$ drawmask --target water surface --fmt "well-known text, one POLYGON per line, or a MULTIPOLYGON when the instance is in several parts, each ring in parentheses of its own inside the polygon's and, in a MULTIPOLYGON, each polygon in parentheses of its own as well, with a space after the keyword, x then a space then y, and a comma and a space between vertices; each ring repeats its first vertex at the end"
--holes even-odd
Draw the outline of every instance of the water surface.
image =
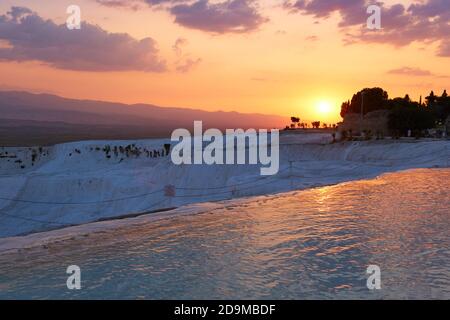
POLYGON ((200 214, 153 222, 134 227, 87 235, 83 238, 54 243, 39 249, 22 250, 18 253, 0 256, 0 298, 58 298, 71 299, 82 298, 105 299, 119 298, 168 299, 377 299, 450 299, 450 169, 422 169, 384 175, 376 179, 352 182, 333 186, 257 198, 200 214), (80 266, 82 271, 82 290, 70 292, 66 286, 66 267, 74 264, 80 266), (373 263, 381 268, 381 290, 368 290, 366 268, 373 263))

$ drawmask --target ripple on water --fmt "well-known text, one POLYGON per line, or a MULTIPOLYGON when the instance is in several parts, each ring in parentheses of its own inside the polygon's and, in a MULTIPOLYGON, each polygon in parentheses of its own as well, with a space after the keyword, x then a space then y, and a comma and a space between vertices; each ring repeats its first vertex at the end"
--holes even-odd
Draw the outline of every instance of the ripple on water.
POLYGON ((154 222, 132 227, 53 244, 38 252, 23 250, 19 253, 0 258, 0 298, 73 298, 230 299, 251 298, 284 299, 321 298, 326 299, 377 298, 424 299, 433 298, 450 299, 450 240, 448 234, 450 227, 450 169, 433 170, 415 170, 384 175, 378 179, 352 182, 333 186, 258 198, 243 204, 237 204, 202 214, 154 222), (76 292, 68 291, 65 286, 67 265, 78 264, 82 270, 83 289, 76 292), (369 291, 366 286, 366 267, 370 264, 380 265, 382 275, 382 291, 369 291))

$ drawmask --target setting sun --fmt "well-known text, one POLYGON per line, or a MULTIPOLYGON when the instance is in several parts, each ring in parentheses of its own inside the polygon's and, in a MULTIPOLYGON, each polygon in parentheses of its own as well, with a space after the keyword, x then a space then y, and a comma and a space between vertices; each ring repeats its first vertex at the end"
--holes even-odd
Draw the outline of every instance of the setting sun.
POLYGON ((320 101, 317 105, 317 110, 321 113, 327 113, 331 112, 331 103, 327 101, 320 101))

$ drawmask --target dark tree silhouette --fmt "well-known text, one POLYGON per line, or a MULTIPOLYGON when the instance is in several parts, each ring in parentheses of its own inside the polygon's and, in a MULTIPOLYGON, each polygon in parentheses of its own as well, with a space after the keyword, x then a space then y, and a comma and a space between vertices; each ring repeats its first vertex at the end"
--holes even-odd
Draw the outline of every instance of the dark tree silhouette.
POLYGON ((364 89, 353 95, 351 102, 344 102, 341 107, 341 116, 344 117, 348 113, 361 113, 361 108, 363 104, 363 114, 373 111, 387 108, 388 97, 388 93, 381 88, 376 87, 374 88, 368 88, 364 89))
POLYGON ((439 122, 444 123, 446 119, 450 116, 450 98, 447 93, 445 89, 441 97, 438 97, 433 95, 433 102, 429 107, 439 122))
POLYGON ((343 119, 345 115, 349 112, 350 108, 350 101, 346 101, 348 102, 343 102, 341 106, 341 110, 340 114, 343 119))
POLYGON ((425 98, 426 101, 426 105, 429 107, 431 107, 435 102, 437 98, 434 93, 434 91, 431 91, 430 95, 425 98))
POLYGON ((407 94, 404 98, 396 98, 389 100, 388 104, 390 111, 388 123, 390 129, 400 135, 406 135, 409 130, 415 131, 415 135, 420 135, 421 130, 423 130, 435 127, 436 117, 430 108, 424 107, 419 102, 412 102, 407 94))
MULTIPOLYGON (((360 113, 362 103, 364 114, 378 110, 389 110, 389 117, 388 124, 389 128, 397 137, 406 134, 411 129, 416 137, 420 136, 423 130, 432 128, 443 125, 450 116, 450 98, 445 89, 441 96, 436 96, 433 90, 425 99, 425 103, 422 103, 422 95, 419 102, 412 101, 408 94, 401 98, 388 99, 388 93, 380 88, 372 88, 360 91, 354 95, 351 101, 344 102, 341 107, 341 116, 343 117, 349 113, 360 113)), ((350 140, 352 134, 349 129, 348 133, 350 140)))
POLYGON ((311 123, 313 128, 317 129, 321 128, 320 127, 321 122, 319 121, 315 121, 311 123))

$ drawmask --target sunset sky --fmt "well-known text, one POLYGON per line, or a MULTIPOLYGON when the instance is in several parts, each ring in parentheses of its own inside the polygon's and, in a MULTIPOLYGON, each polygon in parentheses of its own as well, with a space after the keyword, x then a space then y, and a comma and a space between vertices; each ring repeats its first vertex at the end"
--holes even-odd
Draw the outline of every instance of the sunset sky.
POLYGON ((433 90, 440 94, 445 88, 450 89, 450 0, 409 1, 403 0, 389 0, 382 4, 382 30, 368 30, 366 7, 376 1, 352 0, 314 0, 304 1, 264 0, 68 0, 2 0, 0 4, 0 89, 48 92, 68 97, 180 107, 299 116, 303 119, 338 122, 340 103, 350 98, 353 93, 365 87, 381 86, 388 91, 391 97, 409 94, 415 100, 433 90), (65 25, 67 7, 73 3, 81 7, 83 25, 81 30, 68 30, 65 25))

